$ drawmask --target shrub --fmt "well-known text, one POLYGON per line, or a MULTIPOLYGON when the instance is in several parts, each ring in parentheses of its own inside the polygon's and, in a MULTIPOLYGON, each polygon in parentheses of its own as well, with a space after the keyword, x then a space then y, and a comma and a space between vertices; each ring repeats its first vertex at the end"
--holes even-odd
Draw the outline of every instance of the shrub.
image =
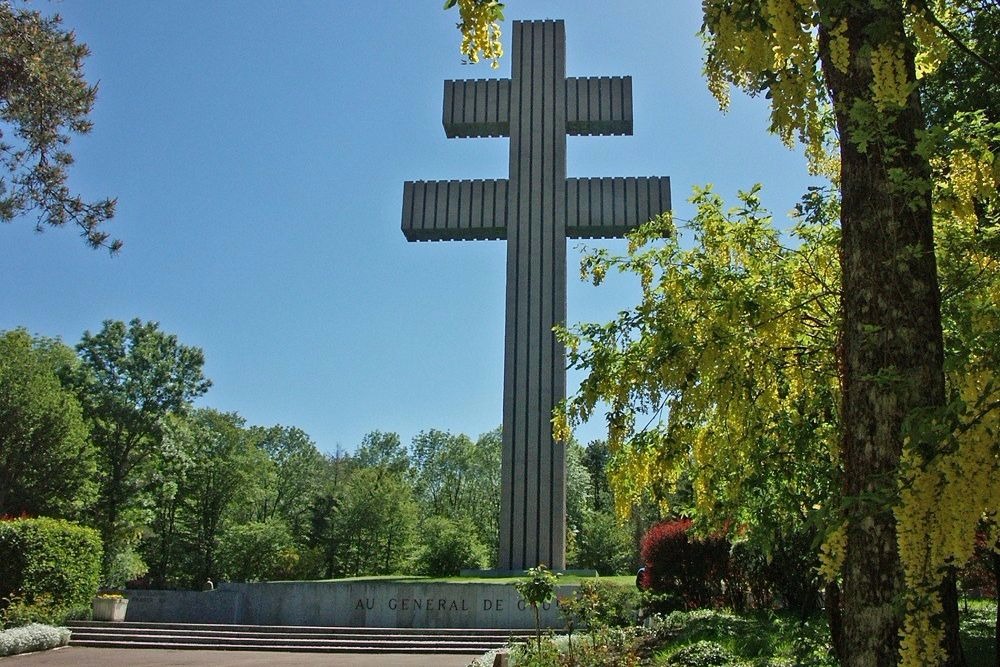
POLYGON ((560 610, 567 623, 574 628, 586 627, 592 630, 601 627, 629 627, 635 625, 638 617, 639 593, 634 587, 620 585, 592 580, 588 580, 581 584, 572 598, 560 600, 560 610))
POLYGON ((8 599, 9 605, 3 614, 5 625, 25 624, 34 621, 61 622, 61 617, 72 608, 88 605, 98 588, 102 550, 99 536, 96 530, 62 520, 46 518, 0 521, 0 597, 8 599))
POLYGON ((535 619, 537 643, 541 651, 541 635, 539 613, 538 606, 551 601, 555 598, 555 587, 559 575, 550 571, 543 564, 539 565, 526 571, 525 577, 515 582, 514 586, 521 598, 532 607, 535 619))
POLYGON ((972 593, 974 597, 984 597, 995 598, 997 594, 997 568, 994 547, 995 542, 991 539, 987 531, 981 528, 976 534, 974 551, 972 557, 959 572, 959 583, 962 591, 972 593))
POLYGON ((71 633, 67 628, 55 627, 39 624, 32 624, 26 626, 0 631, 0 657, 50 649, 68 644, 71 633))
MULTIPOLYGON (((729 542, 722 536, 697 538, 690 536, 691 522, 688 518, 662 522, 653 526, 643 538, 641 553, 646 567, 643 586, 669 605, 679 604, 684 608, 691 609, 722 604, 724 600, 725 586, 729 565, 729 542)), ((654 609, 661 612, 670 611, 670 607, 654 609)))
POLYGON ((484 567, 487 558, 486 550, 478 538, 473 524, 468 519, 456 520, 441 516, 431 516, 422 525, 422 538, 416 564, 417 571, 421 574, 433 576, 441 576, 458 575, 462 569, 472 569, 484 567))
POLYGON ((509 660, 511 667, 548 667, 559 664, 560 658, 560 652, 557 646, 551 641, 539 642, 535 644, 517 644, 511 647, 509 654, 509 660))
POLYGON ((682 647, 670 655, 664 664, 673 667, 689 667, 722 666, 728 665, 735 660, 735 656, 720 645, 712 641, 702 640, 682 647))
POLYGON ((822 583, 818 575, 819 563, 816 550, 812 546, 814 534, 807 530, 788 531, 776 531, 767 553, 749 542, 739 542, 733 545, 730 558, 727 594, 732 605, 738 609, 784 607, 805 618, 820 610, 822 583))

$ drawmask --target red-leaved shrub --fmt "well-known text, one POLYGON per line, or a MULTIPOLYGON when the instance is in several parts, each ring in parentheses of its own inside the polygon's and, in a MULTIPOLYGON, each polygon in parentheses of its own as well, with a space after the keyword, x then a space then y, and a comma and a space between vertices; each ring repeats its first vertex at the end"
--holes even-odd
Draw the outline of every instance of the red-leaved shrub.
POLYGON ((651 527, 642 540, 641 554, 645 567, 643 588, 660 597, 661 602, 659 611, 667 611, 670 607, 690 609, 720 605, 724 603, 726 588, 725 581, 728 576, 730 545, 723 536, 695 537, 690 534, 691 519, 679 519, 661 522, 651 527))

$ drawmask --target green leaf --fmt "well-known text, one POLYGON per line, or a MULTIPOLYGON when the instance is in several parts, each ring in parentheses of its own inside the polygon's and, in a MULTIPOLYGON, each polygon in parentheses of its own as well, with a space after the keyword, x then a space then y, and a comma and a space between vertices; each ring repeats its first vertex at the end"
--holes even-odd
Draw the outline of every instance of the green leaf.
POLYGON ((443 8, 445 10, 451 9, 453 7, 457 4, 457 0, 445 0, 445 2, 443 8))

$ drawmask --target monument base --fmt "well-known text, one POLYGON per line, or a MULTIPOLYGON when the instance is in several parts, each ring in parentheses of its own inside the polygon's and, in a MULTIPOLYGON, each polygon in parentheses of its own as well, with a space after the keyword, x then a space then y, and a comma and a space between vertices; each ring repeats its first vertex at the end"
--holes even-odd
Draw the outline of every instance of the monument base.
MULTIPOLYGON (((138 622, 349 627, 408 628, 438 628, 531 629, 535 627, 533 613, 510 583, 397 581, 393 580, 345 580, 339 581, 241 583, 221 583, 213 591, 128 590, 129 603, 126 620, 138 622)), ((556 601, 539 609, 542 628, 560 629, 565 626, 556 601)), ((573 596, 577 586, 572 583, 556 586, 558 599, 573 596)))

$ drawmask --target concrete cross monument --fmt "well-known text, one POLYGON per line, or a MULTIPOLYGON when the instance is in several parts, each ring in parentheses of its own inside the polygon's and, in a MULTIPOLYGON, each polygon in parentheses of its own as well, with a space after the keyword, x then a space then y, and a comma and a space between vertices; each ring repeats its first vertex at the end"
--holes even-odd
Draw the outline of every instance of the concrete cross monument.
POLYGON ((542 563, 554 569, 565 569, 566 475, 564 443, 553 440, 551 419, 553 408, 566 396, 566 352, 552 331, 566 319, 566 238, 616 238, 670 208, 669 178, 566 178, 566 135, 628 135, 632 133, 631 77, 565 78, 565 31, 563 21, 514 22, 511 79, 445 81, 443 123, 447 137, 510 137, 509 179, 414 182, 404 183, 402 230, 408 241, 494 239, 507 241, 506 318, 502 437, 502 486, 499 570, 522 570, 542 563))

